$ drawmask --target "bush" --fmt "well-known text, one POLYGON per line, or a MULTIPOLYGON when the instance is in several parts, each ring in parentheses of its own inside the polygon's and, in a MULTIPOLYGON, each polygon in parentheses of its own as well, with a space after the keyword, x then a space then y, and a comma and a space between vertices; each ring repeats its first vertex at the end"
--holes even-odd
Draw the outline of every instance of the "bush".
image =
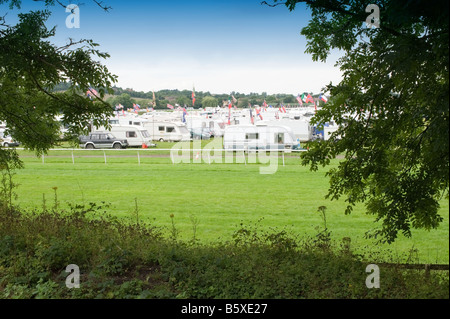
POLYGON ((448 272, 432 273, 430 277, 425 277, 423 271, 407 271, 395 268, 382 269, 381 289, 369 289, 365 286, 367 259, 376 264, 379 257, 354 255, 348 238, 341 243, 332 242, 328 231, 320 231, 316 237, 302 238, 283 230, 260 231, 257 225, 249 226, 240 225, 229 242, 205 245, 197 241, 182 242, 173 236, 165 239, 163 231, 150 225, 120 221, 106 214, 105 205, 74 205, 66 212, 56 212, 0 213, 0 298, 211 298, 232 299, 255 298, 274 299, 367 298, 449 298, 448 272), (69 290, 65 285, 67 274, 64 269, 70 264, 77 264, 81 272, 81 288, 69 290))

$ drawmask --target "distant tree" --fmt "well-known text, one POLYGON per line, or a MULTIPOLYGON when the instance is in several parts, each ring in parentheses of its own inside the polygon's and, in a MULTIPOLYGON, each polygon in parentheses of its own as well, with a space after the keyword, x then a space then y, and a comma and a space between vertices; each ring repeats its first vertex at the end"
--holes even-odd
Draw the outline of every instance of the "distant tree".
POLYGON ((266 100, 266 103, 270 104, 274 104, 278 102, 276 97, 273 95, 269 95, 271 96, 267 96, 265 100, 266 100))
POLYGON ((274 1, 271 5, 284 5, 293 11, 299 3, 305 3, 311 10, 312 17, 308 25, 300 32, 308 39, 306 52, 311 54, 314 61, 325 61, 333 48, 343 51, 343 57, 337 61, 343 75, 342 81, 336 85, 329 84, 325 89, 332 94, 330 100, 315 116, 312 123, 320 124, 333 120, 341 127, 329 140, 310 145, 310 151, 303 154, 303 164, 310 165, 312 170, 317 170, 319 165, 327 166, 339 153, 345 157, 337 166, 329 170, 330 186, 328 197, 334 200, 344 196, 348 204, 346 213, 350 213, 354 205, 363 201, 368 213, 374 215, 382 226, 370 234, 389 242, 395 241, 399 232, 411 237, 411 228, 434 229, 444 220, 438 213, 439 203, 444 195, 448 200, 449 188, 449 1, 401 0, 315 0, 294 0, 274 1), (369 4, 377 4, 380 13, 379 26, 366 26, 366 21, 374 23, 366 9, 369 4))
POLYGON ((128 93, 123 93, 119 96, 115 97, 111 100, 111 104, 114 106, 116 106, 120 104, 124 106, 126 108, 133 108, 133 104, 137 103, 136 100, 132 99, 128 93))
POLYGON ((249 106, 250 100, 248 97, 240 97, 238 101, 238 105, 236 105, 240 108, 247 108, 249 106))
MULTIPOLYGON (((60 131, 59 115, 72 134, 77 135, 86 131, 92 121, 97 125, 107 125, 107 120, 113 111, 112 106, 102 100, 106 93, 113 93, 112 86, 116 79, 98 60, 108 58, 109 55, 98 50, 98 45, 91 40, 69 40, 66 45, 59 47, 50 42, 55 33, 55 29, 47 29, 46 24, 51 12, 46 10, 18 14, 18 24, 12 26, 6 21, 7 15, 0 17, 0 121, 6 122, 9 133, 25 147, 39 154, 45 152, 59 141, 60 131), (54 92, 60 83, 69 83, 64 92, 54 92), (90 98, 86 93, 91 88, 95 89, 97 94, 90 93, 90 98)), ((0 167, 11 159, 17 159, 0 146, 0 167)), ((11 9, 20 6, 21 0, 0 0, 0 4, 9 4, 11 9)), ((47 0, 42 4, 47 8, 56 2, 47 0)))
POLYGON ((177 97, 176 102, 179 105, 183 107, 185 104, 186 106, 191 104, 191 100, 187 97, 183 95, 184 96, 181 96, 177 97))
POLYGON ((215 98, 211 96, 205 96, 202 100, 202 106, 205 107, 217 107, 219 104, 218 100, 215 98))
POLYGON ((295 97, 291 95, 287 96, 286 96, 282 98, 282 102, 285 103, 296 103, 297 101, 295 97))

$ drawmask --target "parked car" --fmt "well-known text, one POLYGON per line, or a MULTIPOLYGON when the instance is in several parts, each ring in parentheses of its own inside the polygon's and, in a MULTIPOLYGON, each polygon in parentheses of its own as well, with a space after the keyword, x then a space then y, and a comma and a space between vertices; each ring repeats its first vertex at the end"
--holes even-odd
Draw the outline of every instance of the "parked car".
POLYGON ((0 131, 0 142, 1 146, 6 147, 16 147, 20 145, 20 143, 14 140, 11 136, 7 135, 4 134, 4 131, 0 131))
MULTIPOLYGON (((117 125, 113 124, 107 131, 112 133, 116 138, 121 139, 126 139, 129 147, 144 147, 144 145, 147 147, 154 147, 157 145, 151 142, 151 138, 149 132, 145 128, 141 126, 131 125, 117 125)), ((107 130, 98 130, 101 132, 107 130)))
POLYGON ((112 134, 108 132, 95 132, 90 134, 87 136, 80 136, 79 141, 80 147, 87 149, 96 149, 107 148, 122 149, 128 147, 128 143, 126 139, 118 139, 112 134))

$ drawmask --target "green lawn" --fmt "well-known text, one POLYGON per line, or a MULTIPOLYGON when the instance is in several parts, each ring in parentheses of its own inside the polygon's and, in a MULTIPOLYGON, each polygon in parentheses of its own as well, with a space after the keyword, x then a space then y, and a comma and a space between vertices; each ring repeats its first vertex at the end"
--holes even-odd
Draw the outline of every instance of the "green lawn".
POLYGON ((137 198, 140 219, 170 229, 173 214, 173 220, 181 238, 189 239, 193 237, 192 218, 198 219, 197 237, 204 241, 228 240, 240 224, 249 225, 259 222, 260 229, 276 228, 280 230, 284 228, 296 234, 313 236, 318 233, 316 227, 323 225, 321 217, 317 212, 318 206, 326 206, 327 226, 336 240, 351 236, 353 246, 362 251, 382 249, 387 256, 404 260, 404 256, 412 249, 418 249, 419 262, 449 263, 449 212, 448 201, 442 201, 441 213, 445 220, 437 231, 414 231, 412 239, 401 238, 394 244, 375 247, 373 241, 364 239, 364 233, 374 227, 373 217, 365 215, 363 206, 357 207, 351 215, 344 215, 345 201, 329 201, 324 199, 329 183, 324 176, 325 168, 318 172, 310 172, 307 167, 301 167, 298 156, 285 157, 285 167, 280 157, 276 174, 262 175, 259 164, 179 164, 173 165, 169 156, 149 157, 152 153, 141 151, 141 165, 138 164, 137 150, 122 152, 120 159, 108 155, 106 165, 103 152, 74 154, 75 163, 73 165, 71 151, 49 153, 44 159, 25 156, 27 152, 21 152, 25 168, 18 171, 15 179, 20 185, 16 191, 18 195, 17 203, 23 208, 42 207, 44 194, 47 207, 52 207, 54 199, 53 187, 57 187, 57 196, 61 206, 71 203, 107 202, 111 204, 110 213, 119 217, 132 218, 137 198))

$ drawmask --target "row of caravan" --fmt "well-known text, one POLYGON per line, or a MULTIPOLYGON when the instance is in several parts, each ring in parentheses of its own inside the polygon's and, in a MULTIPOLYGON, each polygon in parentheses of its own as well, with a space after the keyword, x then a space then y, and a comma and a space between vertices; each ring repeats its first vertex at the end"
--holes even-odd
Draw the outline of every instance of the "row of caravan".
POLYGON ((166 119, 144 118, 132 117, 134 118, 118 118, 110 119, 111 126, 128 126, 130 125, 144 127, 148 132, 152 140, 157 141, 172 141, 170 142, 187 141, 198 136, 201 138, 220 137, 224 135, 225 124, 219 120, 213 119, 207 119, 199 117, 191 117, 187 118, 185 123, 176 120, 166 119))
POLYGON ((126 139, 130 147, 141 147, 145 144, 148 148, 155 145, 152 141, 168 141, 172 142, 187 141, 197 138, 208 139, 212 137, 223 137, 224 149, 277 149, 295 149, 300 143, 318 139, 327 140, 338 127, 333 123, 327 123, 319 128, 310 125, 309 121, 303 120, 282 119, 256 122, 257 125, 241 123, 237 125, 225 125, 216 120, 193 117, 185 123, 178 121, 160 120, 137 117, 110 118, 110 128, 100 127, 92 131, 109 131, 114 134, 116 138, 126 139))
MULTIPOLYGON (((249 125, 230 125, 225 129, 225 133, 223 139, 223 146, 225 150, 273 150, 296 149, 299 145, 298 141, 289 127, 279 126, 271 126, 259 125, 255 126, 249 125)), ((155 146, 149 132, 145 127, 134 125, 115 125, 113 124, 109 130, 105 130, 105 128, 100 128, 95 132, 102 132, 107 131, 111 132, 115 138, 122 140, 127 140, 129 147, 141 147, 145 144, 148 147, 155 146)))
POLYGON ((92 132, 102 132, 107 131, 112 133, 117 139, 127 139, 129 147, 143 147, 141 146, 152 147, 156 145, 152 141, 188 141, 191 139, 191 135, 184 124, 173 122, 141 122, 137 119, 130 123, 120 123, 114 119, 110 121, 110 128, 100 127, 93 129, 92 132))

